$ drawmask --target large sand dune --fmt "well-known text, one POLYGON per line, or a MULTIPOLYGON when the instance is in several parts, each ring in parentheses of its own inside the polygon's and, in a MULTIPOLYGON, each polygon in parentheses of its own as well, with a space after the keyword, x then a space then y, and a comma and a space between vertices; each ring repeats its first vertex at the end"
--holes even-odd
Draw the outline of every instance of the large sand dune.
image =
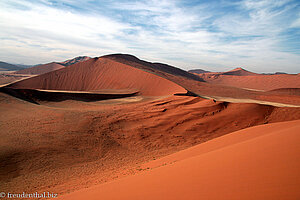
POLYGON ((294 121, 260 126, 241 130, 197 146, 162 159, 164 161, 178 161, 159 168, 149 170, 141 174, 87 189, 78 191, 61 198, 66 200, 87 199, 109 199, 111 200, 118 199, 225 199, 231 200, 236 199, 247 199, 251 200, 256 199, 269 200, 282 199, 300 199, 300 176, 299 172, 300 164, 299 159, 300 149, 298 144, 300 127, 300 121, 294 121))
POLYGON ((178 85, 170 81, 153 74, 135 68, 121 63, 116 62, 110 59, 102 58, 95 58, 69 66, 57 71, 51 72, 46 74, 13 84, 9 87, 15 88, 30 89, 63 90, 76 91, 87 91, 107 89, 134 89, 139 91, 141 95, 158 96, 170 95, 176 93, 184 93, 187 91, 178 85))

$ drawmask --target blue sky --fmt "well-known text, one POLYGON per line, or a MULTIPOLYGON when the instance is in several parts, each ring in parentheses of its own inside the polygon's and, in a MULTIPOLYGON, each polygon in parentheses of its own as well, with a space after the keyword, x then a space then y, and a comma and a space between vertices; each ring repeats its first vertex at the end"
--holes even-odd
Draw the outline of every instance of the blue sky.
POLYGON ((0 60, 12 63, 33 64, 55 61, 62 61, 80 55, 85 55, 93 57, 113 53, 128 53, 149 61, 164 62, 185 69, 191 69, 200 68, 215 71, 223 71, 238 67, 242 67, 255 72, 266 72, 285 71, 291 73, 300 73, 300 3, 296 0, 194 0, 177 1, 153 0, 142 1, 82 0, 0 0, 0 60))

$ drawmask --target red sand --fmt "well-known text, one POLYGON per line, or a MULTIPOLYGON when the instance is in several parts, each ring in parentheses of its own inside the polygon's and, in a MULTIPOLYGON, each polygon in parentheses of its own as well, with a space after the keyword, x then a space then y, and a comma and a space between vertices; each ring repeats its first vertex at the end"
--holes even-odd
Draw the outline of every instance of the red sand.
POLYGON ((242 68, 235 68, 235 69, 225 72, 224 72, 219 73, 223 75, 227 75, 242 76, 249 76, 260 75, 246 70, 242 68))
POLYGON ((23 69, 16 72, 14 73, 17 74, 30 74, 35 75, 44 74, 53 71, 63 68, 64 68, 64 66, 60 64, 53 62, 52 63, 44 64, 36 66, 29 68, 23 69))
MULTIPOLYGON (((183 87, 189 91, 194 93, 200 96, 217 97, 228 97, 238 99, 249 99, 266 101, 271 102, 283 103, 287 104, 300 105, 300 100, 299 96, 283 95, 278 96, 274 93, 265 93, 260 91, 256 91, 240 88, 239 82, 235 83, 235 87, 230 86, 211 83, 208 80, 208 83, 204 83, 202 79, 197 80, 193 76, 189 76, 173 67, 161 64, 158 66, 153 63, 142 61, 133 56, 127 55, 110 55, 105 57, 109 58, 121 63, 135 67, 139 69, 145 70, 158 75, 167 79, 183 87)), ((206 77, 214 76, 215 78, 220 77, 235 77, 236 79, 243 80, 244 76, 246 78, 252 77, 255 81, 255 77, 259 78, 256 80, 261 80, 258 84, 262 87, 265 83, 262 79, 258 77, 264 77, 265 75, 258 74, 251 72, 241 68, 237 68, 227 72, 213 72, 197 75, 206 80, 205 76, 206 77)), ((283 86, 280 82, 280 78, 278 83, 275 77, 282 77, 279 75, 266 75, 268 77, 270 76, 274 76, 271 83, 280 85, 277 87, 283 86)), ((293 80, 294 76, 290 75, 287 79, 282 82, 292 85, 293 80)), ((300 76, 296 76, 298 81, 300 76)), ((249 86, 247 82, 245 85, 249 86)))
POLYGON ((16 88, 36 89, 57 90, 91 91, 93 90, 112 89, 137 89, 142 95, 155 96, 159 96, 170 95, 176 93, 186 93, 186 90, 178 85, 170 81, 153 74, 146 72, 124 64, 119 63, 109 59, 104 58, 92 59, 69 66, 57 71, 52 72, 16 83, 10 86, 16 88))
POLYGON ((66 200, 87 199, 91 200, 96 199, 195 199, 226 199, 230 200, 237 199, 251 200, 256 199, 272 200, 279 199, 300 199, 300 176, 299 172, 300 164, 299 160, 300 150, 298 143, 300 136, 300 120, 268 125, 264 125, 241 130, 175 154, 168 157, 169 159, 163 158, 164 161, 169 161, 170 158, 178 162, 133 176, 105 184, 75 192, 60 198, 66 200))
MULTIPOLYGON (((73 93, 90 93, 94 91, 139 91, 142 95, 123 99, 96 101, 92 102, 68 99, 58 102, 52 101, 47 98, 43 100, 37 99, 37 104, 29 103, 0 92, 0 178, 1 192, 38 192, 50 191, 62 195, 76 191, 68 197, 76 200, 75 193, 81 199, 105 198, 111 196, 120 199, 155 199, 159 198, 202 199, 292 199, 300 196, 295 188, 299 188, 299 155, 297 141, 300 137, 293 132, 299 131, 300 108, 280 107, 251 103, 231 103, 187 96, 168 96, 175 93, 185 93, 186 89, 199 95, 228 97, 235 100, 242 99, 259 99, 300 104, 300 97, 294 94, 295 90, 282 93, 275 92, 262 92, 202 82, 177 69, 160 64, 151 68, 152 63, 109 59, 104 57, 97 59, 92 59, 32 78, 11 84, 11 88, 31 88, 41 90, 46 95, 57 93, 43 90, 78 91, 73 93), (280 123, 245 129, 252 126, 290 120, 299 120, 294 122, 280 123), (136 176, 131 176, 149 168, 156 168, 136 176), (97 189, 80 190, 95 185, 97 189), (178 151, 192 147, 201 144, 185 151, 178 151), (160 160, 152 161, 167 155, 160 160), (115 182, 102 184, 114 180, 115 182)), ((240 78, 253 76, 234 76, 240 78)))
POLYGON ((41 102, 37 105, 19 100, 7 95, 0 93, 0 122, 1 126, 0 139, 0 183, 2 191, 27 192, 43 191, 47 190, 61 195, 73 191, 138 173, 143 169, 138 165, 159 158, 241 129, 261 124, 300 119, 300 108, 279 108, 256 104, 248 104, 217 102, 196 97, 178 96, 171 96, 167 98, 153 99, 147 98, 141 101, 119 100, 113 100, 94 102, 84 102, 71 100, 59 102, 41 102))
POLYGON ((252 89, 261 90, 272 90, 282 88, 300 88, 300 77, 297 75, 286 74, 272 75, 266 75, 244 76, 225 75, 211 76, 206 76, 205 73, 202 77, 200 74, 201 79, 202 78, 209 83, 211 83, 221 85, 231 86, 235 87, 252 89))

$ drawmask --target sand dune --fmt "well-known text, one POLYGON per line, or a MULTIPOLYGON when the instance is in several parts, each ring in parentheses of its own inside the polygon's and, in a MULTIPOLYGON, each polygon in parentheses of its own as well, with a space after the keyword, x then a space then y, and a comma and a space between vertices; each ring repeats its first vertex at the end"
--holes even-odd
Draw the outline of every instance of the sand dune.
POLYGON ((265 84, 274 84, 279 87, 287 85, 292 86, 294 81, 298 81, 299 76, 289 75, 282 75, 287 76, 286 80, 281 80, 281 75, 264 75, 253 73, 241 68, 237 68, 227 72, 212 72, 203 74, 203 76, 199 75, 202 79, 196 79, 194 74, 187 75, 186 73, 171 66, 144 61, 130 55, 118 54, 114 55, 103 56, 118 62, 127 64, 132 66, 155 74, 165 78, 185 88, 192 94, 198 95, 202 97, 205 96, 214 96, 230 98, 238 100, 244 99, 239 102, 245 102, 246 99, 254 100, 258 103, 262 101, 267 102, 272 102, 284 104, 300 105, 300 98, 286 94, 278 96, 274 93, 264 93, 264 89, 249 88, 249 83, 240 84, 239 81, 235 82, 234 79, 243 80, 251 79, 252 80, 262 88, 265 84), (235 77, 232 82, 234 87, 224 84, 216 84, 216 83, 205 78, 209 77, 214 74, 217 81, 219 77, 235 77), (265 83, 263 77, 274 77, 269 83, 265 83), (279 77, 279 81, 275 81, 277 77, 279 77), (207 83, 203 82, 204 79, 207 83), (254 80, 258 80, 258 83, 254 80))
POLYGON ((291 120, 300 119, 300 108, 284 108, 255 104, 245 104, 221 102, 188 96, 172 96, 165 98, 154 98, 146 97, 127 101, 107 100, 96 102, 69 100, 59 102, 51 101, 43 101, 38 105, 23 101, 4 94, 0 93, 0 122, 1 128, 0 137, 4 139, 0 140, 0 184, 3 191, 26 191, 31 192, 48 190, 61 194, 135 174, 144 170, 140 165, 144 163, 176 152, 247 127, 263 124, 291 120))
POLYGON ((11 85, 10 88, 29 89, 63 90, 86 91, 108 89, 134 89, 139 91, 141 95, 158 96, 170 95, 176 93, 184 93, 187 91, 178 85, 170 81, 153 74, 143 71, 127 65, 116 62, 110 59, 102 58, 95 58, 69 66, 57 71, 52 72, 16 83, 11 85))
MULTIPOLYGON (((116 54, 87 60, 73 64, 77 59, 68 61, 63 68, 0 87, 0 179, 1 191, 18 193, 51 191, 59 194, 59 198, 66 199, 295 199, 299 197, 299 173, 295 170, 299 169, 299 149, 297 145, 300 114, 298 88, 278 89, 272 91, 244 88, 234 87, 207 82, 197 76, 166 64, 146 62, 130 55, 116 54)), ((260 78, 268 75, 254 75, 242 69, 236 69, 214 77, 234 77, 240 80, 258 80, 258 84, 264 84, 260 78)), ((287 82, 300 75, 272 75, 271 85, 287 82), (280 79, 287 76, 286 81, 280 79)))
POLYGON ((300 167, 299 158, 300 149, 297 141, 299 141, 300 121, 294 121, 260 126, 241 130, 194 147, 185 151, 177 153, 161 160, 162 162, 178 161, 156 169, 151 169, 139 175, 129 177, 105 184, 75 192, 60 198, 65 200, 88 199, 172 199, 226 199, 230 200, 237 199, 247 199, 251 200, 256 199, 300 199, 300 176, 298 172, 300 167))
POLYGON ((202 78, 209 83, 213 83, 214 84, 231 86, 236 87, 253 89, 262 90, 272 90, 282 88, 300 88, 300 77, 296 75, 286 74, 280 74, 278 75, 266 75, 244 76, 227 75, 209 76, 201 76, 201 79, 202 78))
POLYGON ((51 62, 51 63, 39 65, 32 67, 20 70, 16 72, 13 73, 17 74, 26 74, 37 75, 46 73, 60 69, 64 67, 64 66, 55 62, 51 62))
MULTIPOLYGON (((200 81, 204 81, 196 75, 187 72, 183 70, 176 67, 161 63, 154 63, 138 59, 138 58, 132 55, 126 54, 112 54, 110 55, 103 56, 103 57, 128 65, 150 72, 165 78, 169 78, 168 74, 169 75, 171 75, 178 76, 193 80, 200 81)), ((168 79, 171 80, 173 79, 168 79)))
POLYGON ((220 73, 223 75, 227 75, 242 76, 247 76, 260 75, 246 70, 242 68, 235 68, 235 69, 225 72, 220 73))
POLYGON ((84 56, 80 56, 75 58, 67 60, 63 62, 53 62, 39 65, 28 68, 23 69, 15 72, 15 74, 27 74, 38 75, 43 74, 60 69, 66 66, 67 66, 90 59, 90 57, 84 56))

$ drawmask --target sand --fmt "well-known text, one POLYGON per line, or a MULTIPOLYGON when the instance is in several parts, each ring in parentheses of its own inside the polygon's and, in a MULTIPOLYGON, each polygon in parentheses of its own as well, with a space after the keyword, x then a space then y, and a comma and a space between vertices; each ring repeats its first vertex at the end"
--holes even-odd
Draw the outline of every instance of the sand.
POLYGON ((32 67, 24 69, 14 72, 16 74, 25 74, 38 75, 43 74, 60 69, 64 67, 63 65, 53 62, 51 63, 39 65, 32 67))
POLYGON ((0 124, 1 128, 0 137, 4 139, 0 140, 0 175, 1 187, 3 191, 23 191, 32 192, 45 190, 55 192, 61 195, 73 191, 114 180, 144 171, 142 164, 161 157, 165 156, 238 130, 257 125, 297 119, 300 119, 300 108, 277 107, 255 104, 217 102, 196 97, 181 96, 159 97, 154 98, 138 96, 134 98, 125 99, 88 102, 75 100, 67 100, 59 102, 51 101, 38 101, 39 105, 20 100, 7 95, 0 93, 0 124))
MULTIPOLYGON (((39 192, 50 191, 66 199, 200 199, 295 199, 299 197, 299 176, 296 170, 299 166, 297 145, 300 114, 300 98, 297 87, 274 90, 241 88, 205 82, 199 77, 165 64, 145 62, 129 55, 115 55, 91 59, 67 66, 57 70, 6 85, 0 89, 0 178, 1 192, 39 192)), ((219 75, 230 77, 255 77, 244 69, 230 70, 231 75, 219 75)), ((292 75, 286 75, 286 82, 294 79, 292 75)), ((274 79, 283 76, 272 75, 274 79)), ((254 75, 261 78, 265 75, 254 75)))
POLYGON ((176 93, 186 93, 186 90, 173 82, 170 81, 153 74, 143 71, 127 65, 119 63, 109 59, 103 58, 96 58, 85 61, 69 66, 57 71, 52 72, 16 83, 10 86, 13 88, 34 89, 80 91, 85 91, 109 89, 131 89, 138 90, 141 95, 154 96, 159 96, 170 95, 176 93))
POLYGON ((209 83, 213 83, 214 84, 231 86, 236 87, 253 89, 266 91, 267 90, 272 90, 282 88, 300 88, 300 77, 296 75, 288 74, 280 74, 278 75, 265 75, 245 76, 223 75, 214 76, 210 77, 208 76, 204 77, 205 75, 201 77, 206 81, 209 83))
POLYGON ((187 199, 250 199, 300 199, 300 179, 299 170, 300 166, 299 157, 300 149, 298 144, 300 127, 300 121, 294 121, 260 126, 241 130, 172 155, 159 161, 167 162, 177 161, 174 163, 154 169, 150 169, 144 173, 87 189, 81 190, 59 198, 61 199, 91 199, 187 199))

